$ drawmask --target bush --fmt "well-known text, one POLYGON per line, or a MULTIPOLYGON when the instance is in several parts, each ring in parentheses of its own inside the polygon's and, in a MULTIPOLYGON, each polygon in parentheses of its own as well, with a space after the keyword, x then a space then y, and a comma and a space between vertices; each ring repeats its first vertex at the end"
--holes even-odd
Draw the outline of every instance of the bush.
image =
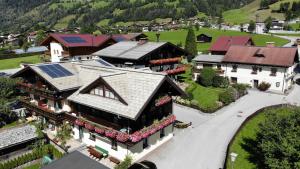
POLYGON ((190 102, 191 106, 199 107, 198 106, 198 101, 197 100, 193 100, 190 102))
POLYGON ((213 79, 216 75, 216 73, 214 69, 210 68, 205 68, 201 71, 200 78, 200 84, 202 84, 202 85, 207 87, 208 86, 212 86, 213 82, 213 79))
POLYGON ((228 78, 227 78, 220 76, 216 75, 218 76, 213 77, 213 79, 212 86, 216 87, 227 88, 229 86, 229 82, 228 78))
POLYGON ((258 86, 257 88, 261 91, 265 91, 269 89, 271 85, 270 83, 265 82, 261 82, 258 86))
POLYGON ((126 156, 124 160, 118 165, 114 168, 117 169, 127 169, 131 166, 132 162, 132 157, 128 156, 126 156))
POLYGON ((246 93, 247 95, 247 88, 249 88, 249 85, 245 84, 233 84, 232 87, 236 89, 239 95, 239 97, 244 96, 246 93))
POLYGON ((221 101, 224 105, 228 105, 233 102, 235 101, 235 90, 233 88, 229 88, 227 89, 223 92, 219 94, 219 101, 221 101))

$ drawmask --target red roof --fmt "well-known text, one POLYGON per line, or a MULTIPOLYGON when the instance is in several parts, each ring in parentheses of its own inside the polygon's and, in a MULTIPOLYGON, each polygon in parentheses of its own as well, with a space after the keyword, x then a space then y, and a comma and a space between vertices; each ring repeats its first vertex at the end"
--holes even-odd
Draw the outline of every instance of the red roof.
POLYGON ((293 65, 294 63, 298 61, 298 55, 297 48, 293 47, 264 47, 244 46, 231 46, 227 52, 223 60, 223 62, 251 64, 276 66, 289 67, 293 65))
POLYGON ((214 52, 226 52, 232 44, 233 45, 245 45, 249 44, 253 45, 254 44, 251 37, 249 36, 221 36, 213 43, 209 50, 209 51, 214 52))
POLYGON ((89 34, 62 34, 52 33, 54 34, 50 34, 41 44, 42 46, 46 46, 48 44, 54 39, 65 46, 66 47, 98 47, 100 46, 109 40, 113 39, 110 36, 106 35, 102 35, 96 36, 89 34))

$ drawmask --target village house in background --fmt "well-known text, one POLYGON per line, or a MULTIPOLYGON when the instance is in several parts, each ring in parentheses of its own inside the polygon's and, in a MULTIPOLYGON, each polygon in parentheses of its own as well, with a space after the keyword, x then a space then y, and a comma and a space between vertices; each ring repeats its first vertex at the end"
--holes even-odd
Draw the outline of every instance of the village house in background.
POLYGON ((170 75, 176 75, 185 72, 185 68, 180 65, 180 60, 181 62, 182 57, 187 55, 187 52, 183 49, 169 42, 149 42, 144 39, 137 41, 126 41, 120 42, 101 50, 96 52, 92 54, 95 58, 101 58, 114 65, 118 67, 129 67, 138 69, 139 68, 143 68, 148 67, 152 70, 156 72, 165 72, 170 75))
POLYGON ((92 156, 92 150, 96 150, 105 156, 111 156, 120 160, 123 160, 125 156, 130 154, 135 161, 173 137, 173 123, 175 120, 172 107, 172 96, 185 96, 185 94, 166 74, 153 72, 145 69, 135 69, 117 68, 102 60, 88 60, 90 61, 53 63, 47 64, 29 65, 12 76, 22 78, 22 82, 19 83, 19 87, 24 93, 21 102, 28 111, 27 116, 37 116, 40 121, 48 127, 44 130, 51 138, 56 135, 58 127, 66 120, 72 125, 74 138, 91 147, 89 150, 92 156))
POLYGON ((296 47, 275 47, 273 43, 268 43, 266 47, 246 46, 233 45, 229 47, 226 55, 200 55, 196 57, 193 61, 195 62, 195 68, 193 72, 193 79, 196 81, 199 77, 203 68, 208 67, 214 68, 219 75, 223 76, 228 77, 231 83, 240 83, 249 84, 252 88, 257 88, 262 82, 269 83, 270 85, 269 91, 280 93, 284 93, 292 87, 293 83, 293 79, 295 75, 295 71, 294 71, 298 64, 299 60, 299 55, 296 47))
POLYGON ((51 58, 51 62, 58 62, 66 60, 81 60, 90 59, 88 55, 113 44, 117 42, 109 36, 107 35, 102 35, 96 36, 88 34, 60 34, 52 33, 54 34, 49 34, 49 35, 41 44, 41 46, 45 46, 50 50, 45 52, 45 56, 47 56, 51 58))
POLYGON ((196 37, 196 42, 201 43, 208 43, 212 41, 212 37, 206 34, 201 34, 196 37))
POLYGON ((226 54, 228 50, 231 45, 237 45, 252 46, 255 44, 250 36, 220 36, 211 46, 209 49, 209 52, 214 55, 224 55, 226 54))

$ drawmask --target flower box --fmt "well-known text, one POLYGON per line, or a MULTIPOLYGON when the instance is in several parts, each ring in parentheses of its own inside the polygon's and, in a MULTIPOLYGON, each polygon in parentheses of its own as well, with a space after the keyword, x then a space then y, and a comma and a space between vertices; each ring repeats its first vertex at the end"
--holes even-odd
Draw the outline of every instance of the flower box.
POLYGON ((186 69, 183 65, 183 67, 179 67, 175 69, 170 70, 166 70, 165 73, 169 75, 174 75, 182 73, 184 73, 186 69))
POLYGON ((156 100, 155 106, 158 107, 167 103, 171 101, 173 99, 169 96, 164 96, 156 100))
POLYGON ((115 138, 117 134, 117 131, 112 129, 108 130, 105 131, 105 136, 111 138, 115 138))
POLYGON ((120 142, 125 142, 129 140, 129 135, 126 133, 118 132, 117 137, 116 135, 116 140, 120 142))
POLYGON ((95 127, 95 132, 99 134, 104 134, 105 133, 105 129, 99 128, 100 127, 95 127))
POLYGON ((177 63, 181 61, 181 57, 175 57, 177 58, 172 58, 162 59, 152 60, 151 59, 150 64, 154 65, 158 65, 170 63, 177 63))
POLYGON ((84 121, 82 121, 78 119, 76 119, 75 122, 76 125, 80 126, 84 126, 84 121))
POLYGON ((86 123, 85 124, 85 128, 91 131, 93 131, 95 128, 92 124, 86 123))

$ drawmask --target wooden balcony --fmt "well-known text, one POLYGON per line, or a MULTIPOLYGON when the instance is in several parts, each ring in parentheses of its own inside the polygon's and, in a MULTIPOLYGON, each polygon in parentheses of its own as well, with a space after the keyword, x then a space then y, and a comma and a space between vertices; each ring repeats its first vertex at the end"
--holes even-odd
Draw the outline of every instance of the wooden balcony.
POLYGON ((18 86, 19 89, 27 92, 30 93, 46 98, 51 100, 55 100, 64 99, 61 97, 59 97, 57 92, 49 90, 44 88, 40 88, 35 86, 34 85, 20 82, 19 81, 18 86))
POLYGON ((63 56, 61 57, 70 57, 70 55, 69 51, 62 51, 61 55, 63 56))
MULTIPOLYGON (((216 73, 216 74, 221 75, 223 75, 225 72, 225 70, 221 69, 214 69, 216 73)), ((198 69, 194 67, 193 70, 192 68, 193 73, 202 73, 200 72, 204 69, 198 69)))
POLYGON ((25 98, 20 98, 22 99, 19 99, 23 106, 27 109, 34 112, 38 115, 42 116, 52 121, 56 124, 61 124, 63 121, 65 117, 65 115, 64 117, 65 112, 56 112, 46 108, 42 107, 30 102, 29 99, 25 98))

